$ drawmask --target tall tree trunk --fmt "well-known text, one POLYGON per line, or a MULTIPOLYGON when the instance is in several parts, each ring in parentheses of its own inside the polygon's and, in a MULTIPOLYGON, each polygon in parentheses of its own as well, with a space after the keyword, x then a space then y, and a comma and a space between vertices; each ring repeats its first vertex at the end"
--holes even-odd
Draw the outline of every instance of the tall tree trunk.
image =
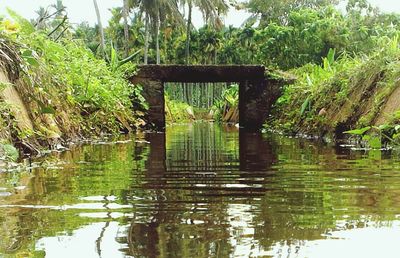
POLYGON ((123 0, 123 11, 124 29, 124 43, 125 57, 128 57, 129 55, 129 32, 128 21, 129 11, 128 0, 123 0))
POLYGON ((156 25, 156 64, 160 64, 160 48, 159 43, 160 27, 160 15, 159 10, 157 10, 156 25))
POLYGON ((105 41, 104 30, 102 25, 100 13, 98 5, 96 0, 93 0, 94 5, 96 13, 99 29, 99 31, 101 39, 100 45, 101 45, 102 56, 106 58, 105 49, 105 41))
POLYGON ((188 64, 190 63, 190 35, 192 19, 192 1, 190 0, 188 1, 189 9, 188 18, 187 22, 187 26, 186 35, 187 35, 186 42, 185 61, 185 63, 188 64))
POLYGON ((147 13, 145 16, 145 41, 144 58, 144 64, 148 64, 148 59, 149 41, 150 36, 149 25, 149 17, 147 13))

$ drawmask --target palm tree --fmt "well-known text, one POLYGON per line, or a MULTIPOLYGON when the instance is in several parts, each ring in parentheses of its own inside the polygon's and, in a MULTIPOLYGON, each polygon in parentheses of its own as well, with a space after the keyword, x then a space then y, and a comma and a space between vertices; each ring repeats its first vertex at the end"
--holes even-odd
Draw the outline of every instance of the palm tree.
POLYGON ((148 14, 146 12, 145 17, 145 42, 144 59, 144 64, 148 64, 148 58, 149 44, 150 34, 149 27, 150 19, 148 14))
POLYGON ((129 8, 129 0, 123 0, 123 11, 124 29, 124 45, 125 57, 128 57, 129 53, 129 28, 128 24, 129 8))
POLYGON ((105 52, 105 43, 104 28, 103 28, 100 14, 98 5, 96 0, 93 0, 94 5, 96 13, 99 29, 101 44, 101 49, 103 57, 106 57, 105 52))
POLYGON ((39 29, 45 29, 47 26, 46 21, 46 17, 50 16, 48 10, 42 7, 40 7, 39 10, 36 11, 36 13, 39 17, 37 19, 36 23, 36 27, 39 29))
POLYGON ((205 22, 215 27, 219 27, 221 23, 219 16, 222 14, 226 14, 229 9, 228 5, 226 0, 181 0, 181 3, 183 6, 188 5, 188 16, 186 30, 186 41, 185 60, 186 64, 190 64, 190 34, 192 23, 192 16, 193 6, 197 6, 200 10, 203 15, 205 22))
POLYGON ((145 29, 146 33, 145 40, 145 47, 144 62, 147 63, 149 44, 150 34, 150 27, 154 28, 153 29, 156 46, 156 61, 158 65, 161 61, 160 55, 159 38, 161 25, 165 23, 168 19, 175 23, 179 23, 183 20, 179 11, 177 0, 130 0, 130 8, 137 7, 144 16, 145 20, 145 29))

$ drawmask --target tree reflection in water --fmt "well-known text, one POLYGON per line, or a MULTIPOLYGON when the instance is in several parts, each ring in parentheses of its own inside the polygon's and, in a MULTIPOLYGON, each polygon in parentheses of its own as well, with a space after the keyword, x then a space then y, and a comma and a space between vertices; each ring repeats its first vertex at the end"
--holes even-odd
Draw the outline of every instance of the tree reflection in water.
POLYGON ((190 125, 175 125, 168 128, 166 134, 150 133, 135 136, 131 142, 94 145, 88 145, 57 155, 57 160, 62 160, 61 168, 35 169, 30 173, 16 173, 0 174, 0 191, 10 192, 12 196, 0 196, 0 225, 4 230, 0 231, 0 255, 39 256, 56 254, 67 257, 83 255, 87 257, 129 256, 140 257, 236 257, 247 256, 325 257, 324 250, 316 246, 339 246, 337 236, 350 238, 349 243, 359 243, 350 239, 362 232, 376 242, 365 247, 390 249, 373 236, 373 232, 389 232, 391 237, 399 236, 400 192, 400 167, 395 154, 376 152, 358 152, 301 139, 293 139, 240 132, 234 127, 224 127, 207 123, 195 123, 190 125), (28 186, 18 193, 12 190, 15 184, 28 186))

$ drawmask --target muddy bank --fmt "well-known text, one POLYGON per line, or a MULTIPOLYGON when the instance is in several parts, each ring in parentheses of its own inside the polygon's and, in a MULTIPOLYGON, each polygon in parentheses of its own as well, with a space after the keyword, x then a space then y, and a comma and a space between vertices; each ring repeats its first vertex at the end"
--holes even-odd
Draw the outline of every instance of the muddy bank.
POLYGON ((393 135, 395 126, 400 123, 400 85, 399 81, 400 75, 400 66, 399 62, 400 52, 397 48, 383 49, 367 57, 357 58, 344 58, 337 60, 325 60, 324 66, 308 65, 297 70, 298 79, 294 85, 286 87, 284 96, 279 99, 274 110, 273 118, 267 122, 267 127, 280 130, 288 134, 303 134, 317 136, 328 136, 334 138, 343 138, 346 131, 370 126, 377 129, 382 128, 386 130, 392 130, 389 134, 393 135))

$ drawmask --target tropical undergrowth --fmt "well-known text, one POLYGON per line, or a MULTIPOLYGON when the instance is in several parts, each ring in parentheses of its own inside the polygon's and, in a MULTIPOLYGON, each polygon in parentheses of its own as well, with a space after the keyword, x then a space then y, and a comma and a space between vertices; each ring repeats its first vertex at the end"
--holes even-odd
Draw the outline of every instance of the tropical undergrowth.
POLYGON ((275 119, 269 123, 274 128, 292 134, 304 134, 322 136, 337 136, 350 135, 354 138, 358 138, 366 143, 366 146, 378 147, 376 138, 383 144, 389 142, 393 144, 397 142, 400 120, 399 112, 400 104, 396 102, 399 86, 398 79, 400 75, 400 53, 398 35, 392 38, 384 37, 379 39, 373 52, 369 55, 350 57, 345 54, 335 57, 335 51, 331 49, 327 57, 323 59, 323 65, 317 65, 309 64, 292 71, 298 78, 294 85, 286 87, 283 95, 278 101, 274 114, 275 119))
MULTIPOLYGON (((113 134, 133 130, 144 123, 141 117, 143 112, 132 110, 145 110, 144 100, 140 93, 140 87, 129 84, 124 77, 127 70, 131 72, 135 69, 133 65, 127 63, 123 65, 115 64, 115 60, 109 64, 104 60, 96 58, 92 52, 86 48, 81 40, 74 40, 68 36, 56 39, 51 38, 43 31, 37 30, 25 19, 10 11, 13 21, 7 20, 0 20, 0 41, 3 45, 1 49, 9 51, 0 51, 0 67, 8 73, 9 84, 17 90, 29 114, 29 118, 33 124, 32 128, 21 128, 16 122, 14 111, 8 108, 5 96, 0 96, 0 137, 3 141, 12 142, 36 150, 38 146, 46 145, 50 139, 69 139, 81 137, 98 135, 104 133, 113 134)), ((5 88, 10 85, 3 83, 0 87, 5 88)))
POLYGON ((209 108, 204 108, 194 107, 183 101, 175 100, 170 98, 170 97, 167 93, 165 97, 166 111, 166 117, 167 121, 171 123, 178 122, 186 122, 196 120, 213 120, 218 122, 229 123, 239 123, 239 84, 233 84, 228 87, 222 90, 222 95, 214 100, 214 105, 209 108))
POLYGON ((194 110, 192 106, 187 103, 180 101, 171 99, 169 95, 165 93, 165 111, 166 119, 167 123, 174 123, 187 122, 195 120, 196 118, 194 114, 194 110))
POLYGON ((223 90, 221 97, 216 101, 213 107, 213 111, 215 120, 218 121, 228 123, 239 123, 239 84, 232 84, 231 86, 223 90))

